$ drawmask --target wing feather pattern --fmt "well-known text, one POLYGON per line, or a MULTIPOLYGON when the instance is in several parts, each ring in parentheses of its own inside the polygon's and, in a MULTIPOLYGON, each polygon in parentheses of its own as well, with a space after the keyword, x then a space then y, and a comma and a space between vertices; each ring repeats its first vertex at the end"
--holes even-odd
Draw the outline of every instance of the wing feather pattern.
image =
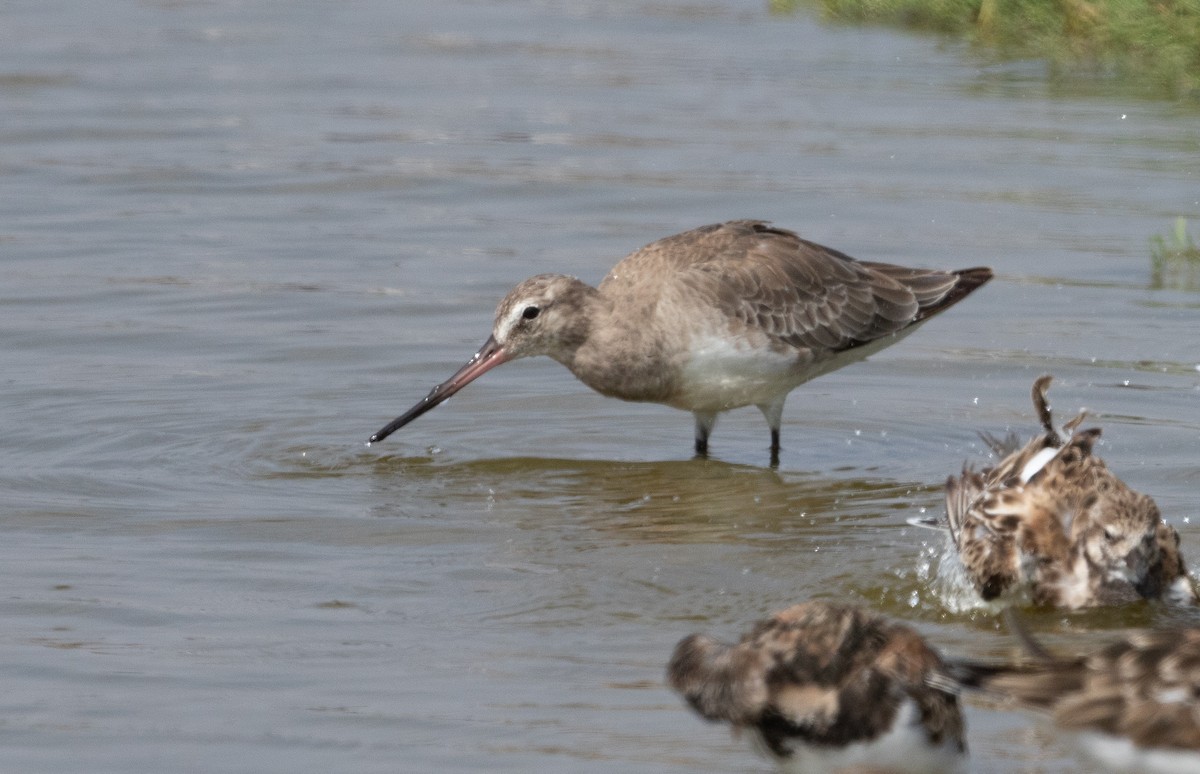
POLYGON ((849 349, 897 333, 951 305, 992 276, 987 269, 970 269, 957 272, 927 271, 856 260, 839 251, 803 239, 791 231, 772 227, 763 221, 742 220, 703 227, 647 245, 618 264, 600 287, 617 282, 623 274, 648 272, 681 284, 688 293, 701 297, 730 317, 788 347, 837 351, 849 349))

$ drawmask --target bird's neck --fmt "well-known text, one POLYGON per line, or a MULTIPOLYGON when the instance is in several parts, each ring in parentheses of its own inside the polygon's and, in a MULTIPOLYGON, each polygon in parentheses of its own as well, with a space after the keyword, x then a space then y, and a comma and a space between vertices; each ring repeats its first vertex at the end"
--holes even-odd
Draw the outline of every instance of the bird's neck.
POLYGON ((653 317, 653 307, 639 309, 626 302, 618 306, 601 290, 589 297, 587 334, 570 352, 570 358, 556 358, 589 387, 604 395, 634 401, 666 401, 673 393, 674 369, 662 367, 666 359, 662 351, 663 343, 650 324, 653 317))
POLYGON ((601 296, 597 289, 579 280, 573 280, 569 294, 564 294, 559 300, 570 312, 561 316, 555 330, 552 346, 544 353, 573 371, 579 350, 586 346, 597 330, 603 327, 612 308, 611 302, 601 296))

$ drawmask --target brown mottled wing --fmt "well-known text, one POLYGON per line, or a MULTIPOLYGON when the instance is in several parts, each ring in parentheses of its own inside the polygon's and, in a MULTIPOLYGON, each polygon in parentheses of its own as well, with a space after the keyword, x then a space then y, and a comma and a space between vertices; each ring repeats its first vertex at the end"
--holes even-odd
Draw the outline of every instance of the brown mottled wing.
MULTIPOLYGON (((1197 697, 1200 693, 1200 629, 1184 629, 1136 633, 1089 660, 1089 683, 1096 681, 1103 685, 1119 675, 1121 692, 1125 699, 1116 732, 1129 737, 1140 747, 1162 747, 1200 751, 1200 715, 1197 711, 1197 697)), ((1061 725, 1068 722, 1074 707, 1063 706, 1055 713, 1061 725)))
POLYGON ((1079 692, 1086 683, 1084 659, 1073 660, 1054 659, 1030 664, 981 664, 959 659, 951 663, 949 670, 958 684, 984 693, 997 700, 1007 700, 1024 707, 1049 713, 1053 712, 1055 705, 1066 697, 1079 692))
POLYGON ((1126 737, 1139 746, 1200 751, 1200 719, 1196 698, 1200 693, 1200 628, 1134 632, 1091 656, 1078 659, 1060 659, 1004 668, 988 666, 972 686, 996 695, 1007 697, 1026 707, 1049 712, 1061 728, 1078 731, 1091 730, 1126 737))
POLYGON ((992 276, 988 269, 975 269, 958 272, 926 271, 858 261, 838 251, 802 239, 794 233, 756 221, 732 221, 689 231, 649 245, 618 264, 600 287, 616 282, 624 275, 642 273, 681 283, 691 295, 702 297, 731 316, 791 347, 839 351, 895 333, 955 303, 992 276))
POLYGON ((600 284, 600 288, 631 275, 665 277, 696 265, 715 260, 736 260, 747 251, 747 238, 762 231, 773 231, 766 222, 751 220, 739 220, 704 226, 663 238, 641 248, 618 262, 600 284))
POLYGON ((1017 531, 1019 525, 1016 518, 996 518, 982 508, 983 502, 987 497, 985 475, 965 467, 960 477, 949 477, 946 484, 946 507, 949 530, 958 552, 963 567, 984 600, 991 600, 1001 595, 1018 580, 1017 531))
MULTIPOLYGON (((1045 449, 1058 449, 1063 447, 1064 441, 1053 431, 1041 433, 1022 446, 1014 432, 1002 439, 998 439, 985 433, 979 435, 996 454, 1006 454, 994 466, 985 470, 989 488, 1018 486, 1021 482, 1020 477, 1028 463, 1045 449)), ((1053 466, 1054 462, 1046 462, 1042 470, 1053 466)))
POLYGON ((878 620, 855 609, 812 603, 794 606, 759 624, 746 639, 776 654, 767 682, 772 691, 760 725, 765 742, 778 753, 783 753, 791 737, 821 744, 841 745, 878 735, 890 725, 896 706, 895 689, 875 671, 874 662, 887 637, 878 620))
MULTIPOLYGON (((1038 566, 1044 573, 1065 566, 1070 548, 1068 520, 1080 510, 1069 500, 1082 482, 1094 479, 1085 470, 1103 463, 1089 454, 1100 432, 1096 429, 1077 433, 1066 446, 1051 427, 1019 448, 1013 434, 1001 441, 984 434, 984 441, 996 452, 1009 452, 995 466, 977 472, 965 466, 960 478, 949 478, 946 487, 946 507, 950 530, 964 567, 984 600, 994 599, 1020 580, 1020 554, 1025 553, 1043 560, 1038 566), (1025 485, 1020 478, 1027 464, 1045 449, 1059 449, 1025 485)), ((1047 376, 1035 383, 1034 396, 1042 424, 1047 426, 1051 419, 1044 399, 1047 376)), ((1043 578, 1028 578, 1038 584, 1043 578)))
MULTIPOLYGON (((1033 382, 1032 401, 1044 431, 1022 446, 1018 434, 1010 431, 1003 439, 985 432, 978 434, 996 456, 1001 458, 996 465, 985 471, 989 487, 1012 486, 1020 483, 1019 478, 1027 463, 1044 449, 1062 447, 1066 441, 1053 426, 1051 411, 1047 396, 1048 389, 1053 377, 1045 374, 1033 382)), ((1075 421, 1080 421, 1085 415, 1081 414, 1075 421)))

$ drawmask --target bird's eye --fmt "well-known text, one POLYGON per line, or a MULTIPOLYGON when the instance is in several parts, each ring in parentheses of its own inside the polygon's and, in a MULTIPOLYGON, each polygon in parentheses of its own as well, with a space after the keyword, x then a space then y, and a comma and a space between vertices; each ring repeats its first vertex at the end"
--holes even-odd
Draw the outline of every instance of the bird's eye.
POLYGON ((522 313, 522 317, 527 320, 531 320, 537 317, 541 310, 536 306, 527 306, 522 313))

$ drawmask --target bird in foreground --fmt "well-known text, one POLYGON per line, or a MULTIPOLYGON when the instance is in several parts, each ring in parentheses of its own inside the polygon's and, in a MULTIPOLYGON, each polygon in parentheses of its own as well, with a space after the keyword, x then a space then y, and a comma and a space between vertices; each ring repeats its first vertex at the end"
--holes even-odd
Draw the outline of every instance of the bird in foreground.
POLYGON ((680 640, 667 667, 667 681, 705 720, 728 722, 736 732, 749 731, 756 746, 787 772, 880 771, 921 773, 963 771, 967 760, 963 721, 954 684, 943 676, 944 661, 914 630, 859 608, 809 601, 782 611, 756 625, 734 646, 697 633, 680 640))
POLYGON ((988 601, 1010 594, 1025 595, 1035 604, 1075 609, 1151 598, 1192 605, 1197 599, 1182 558, 1178 533, 1163 521, 1153 498, 1132 489, 1114 474, 1093 451, 1101 432, 1098 428, 1076 431, 1087 412, 1079 414, 1060 430, 1054 427, 1046 395, 1052 376, 1042 376, 1033 385, 1032 398, 1044 431, 1021 447, 1015 435, 1000 439, 981 434, 1000 459, 996 466, 976 471, 965 465, 960 477, 950 477, 946 485, 946 507, 950 534, 963 567, 979 594, 988 601))
POLYGON ((980 689, 992 697, 1049 715, 1058 728, 1070 736, 1082 753, 1107 771, 1158 774, 1200 774, 1200 628, 1128 632, 1119 640, 1090 655, 1077 658, 1056 657, 1024 635, 1036 658, 1030 663, 1005 666, 959 663, 951 667, 960 688, 980 689))
POLYGON ((378 442, 431 409, 492 368, 510 360, 548 354, 599 394, 629 401, 661 403, 694 413, 696 455, 707 456, 709 438, 719 412, 750 405, 760 408, 771 430, 771 464, 778 464, 781 414, 788 393, 802 383, 865 357, 899 340, 932 316, 958 302, 993 277, 990 268, 936 271, 860 261, 761 221, 741 220, 702 227, 654 242, 618 262, 596 289, 571 276, 544 273, 520 283, 499 303, 491 336, 460 370, 368 440, 378 442))

